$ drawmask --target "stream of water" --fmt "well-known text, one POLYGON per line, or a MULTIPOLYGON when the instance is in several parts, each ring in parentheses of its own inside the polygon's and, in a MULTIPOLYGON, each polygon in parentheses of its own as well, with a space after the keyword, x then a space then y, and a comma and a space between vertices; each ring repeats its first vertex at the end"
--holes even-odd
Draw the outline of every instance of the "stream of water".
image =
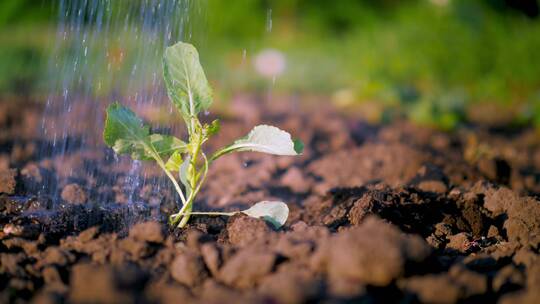
MULTIPOLYGON (((48 98, 42 123, 42 134, 51 144, 43 146, 40 158, 50 157, 60 161, 74 151, 84 149, 90 150, 104 146, 100 138, 96 136, 103 127, 105 105, 117 100, 128 103, 135 110, 163 101, 165 93, 161 85, 162 78, 161 62, 162 52, 165 47, 179 40, 191 41, 197 15, 202 13, 201 3, 184 0, 58 0, 58 28, 49 65, 50 94, 48 98)), ((142 185, 139 163, 134 162, 127 178, 130 184, 135 185, 128 192, 142 185)), ((58 196, 54 180, 46 180, 40 186, 39 192, 53 197, 58 196)), ((83 166, 70 168, 80 176, 85 174, 91 179, 98 168, 86 162, 83 166)), ((115 180, 116 176, 110 176, 110 181, 115 180)), ((111 157, 113 161, 119 162, 117 158, 111 157)))

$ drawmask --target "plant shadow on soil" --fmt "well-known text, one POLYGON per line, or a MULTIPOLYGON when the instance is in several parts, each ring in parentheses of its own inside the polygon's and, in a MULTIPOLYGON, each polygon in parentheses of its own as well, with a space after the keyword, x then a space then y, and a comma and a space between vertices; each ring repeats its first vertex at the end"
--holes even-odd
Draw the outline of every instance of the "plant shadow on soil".
MULTIPOLYGON (((507 133, 478 126, 450 133, 438 132, 399 121, 386 125, 372 125, 345 116, 328 106, 290 108, 273 105, 272 109, 248 105, 241 99, 232 106, 249 111, 226 120, 214 146, 221 146, 242 135, 253 122, 278 121, 280 126, 306 142, 306 152, 300 158, 276 157, 254 154, 229 155, 217 162, 211 171, 196 209, 238 210, 264 199, 279 199, 288 203, 290 210, 288 221, 282 229, 276 231, 264 221, 241 215, 230 217, 193 217, 186 230, 168 228, 166 215, 177 209, 172 188, 154 167, 143 163, 136 175, 142 176, 141 183, 133 187, 130 160, 115 160, 111 152, 102 148, 88 149, 69 149, 67 154, 44 157, 38 152, 51 142, 36 135, 41 109, 33 103, 24 109, 1 103, 0 129, 0 302, 47 301, 51 302, 156 303, 198 302, 202 303, 251 302, 291 303, 334 302, 476 303, 480 302, 533 303, 539 298, 540 272, 539 248, 540 242, 540 138, 533 130, 523 129, 507 133)), ((87 125, 79 128, 97 131, 95 126, 87 125)))

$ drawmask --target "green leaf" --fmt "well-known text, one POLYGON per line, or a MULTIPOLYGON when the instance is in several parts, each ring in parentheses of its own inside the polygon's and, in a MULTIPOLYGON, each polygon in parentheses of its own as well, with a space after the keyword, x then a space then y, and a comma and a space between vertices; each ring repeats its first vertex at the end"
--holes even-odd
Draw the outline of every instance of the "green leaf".
POLYGON ((107 108, 106 113, 107 114, 103 136, 105 143, 110 147, 114 146, 117 140, 134 141, 139 141, 147 137, 149 133, 149 128, 143 125, 142 120, 135 115, 129 108, 123 107, 119 102, 114 102, 107 108))
POLYGON ((182 159, 181 152, 179 151, 175 151, 170 157, 166 163, 165 166, 166 169, 172 172, 176 172, 180 170, 180 166, 181 166, 183 161, 182 159))
POLYGON ((196 116, 200 111, 208 109, 212 102, 212 91, 199 60, 199 56, 197 51, 193 45, 187 43, 179 42, 174 45, 167 48, 164 55, 164 78, 169 97, 185 119, 196 116))
POLYGON ((106 114, 107 114, 103 136, 105 143, 114 150, 117 154, 124 154, 129 153, 144 154, 145 145, 148 140, 149 132, 149 127, 143 125, 142 120, 136 116, 136 114, 129 109, 116 102, 107 107, 106 114))
POLYGON ((108 107, 106 112, 107 116, 103 136, 105 143, 112 148, 117 154, 131 154, 133 159, 145 160, 154 159, 158 156, 161 157, 167 157, 176 151, 185 152, 186 148, 186 144, 174 136, 158 134, 149 134, 149 127, 144 125, 141 119, 132 111, 128 108, 123 106, 116 101, 108 107))
POLYGON ((293 149, 299 154, 301 154, 303 152, 304 148, 304 144, 301 140, 297 139, 294 139, 293 142, 293 149))
POLYGON ((173 136, 167 135, 157 134, 153 134, 149 136, 150 142, 159 155, 163 157, 167 157, 172 154, 176 151, 183 153, 187 151, 187 144, 181 140, 173 136))
POLYGON ((215 153, 212 157, 213 160, 225 154, 237 151, 253 151, 267 153, 277 155, 299 155, 302 153, 304 145, 300 140, 295 140, 293 141, 290 134, 274 126, 260 125, 253 128, 248 135, 243 138, 236 141, 232 144, 215 153))
POLYGON ((257 203, 248 209, 241 212, 247 215, 256 218, 261 218, 270 223, 277 229, 284 225, 288 217, 289 212, 289 208, 285 203, 278 201, 262 201, 257 203))
POLYGON ((205 125, 203 130, 204 134, 207 138, 214 135, 218 133, 220 129, 220 123, 218 119, 214 120, 213 120, 210 125, 205 125))

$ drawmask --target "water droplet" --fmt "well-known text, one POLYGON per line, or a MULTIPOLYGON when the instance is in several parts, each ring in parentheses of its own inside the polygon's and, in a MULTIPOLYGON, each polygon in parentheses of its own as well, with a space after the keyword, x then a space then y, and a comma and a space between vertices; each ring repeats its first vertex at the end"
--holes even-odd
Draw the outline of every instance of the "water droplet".
MULTIPOLYGON (((72 130, 86 124, 72 119, 68 122, 65 118, 66 114, 76 112, 81 108, 85 109, 96 106, 96 94, 111 94, 115 97, 137 102, 141 107, 154 103, 160 107, 165 92, 159 88, 161 77, 159 66, 163 48, 172 42, 185 39, 191 35, 189 15, 201 6, 193 6, 189 0, 152 0, 136 1, 78 0, 69 1, 61 0, 58 6, 58 27, 50 58, 51 65, 48 73, 55 76, 50 88, 51 93, 46 104, 42 120, 43 126, 41 134, 46 134, 53 148, 40 150, 40 158, 69 155, 73 149, 95 149, 95 132, 88 132, 82 136, 80 144, 72 145, 67 142, 72 130)), ((89 111, 83 119, 100 124, 103 120, 103 111, 89 111)), ((73 167, 73 176, 82 176, 96 169, 91 166, 85 166, 81 168, 73 167)), ((140 164, 133 164, 132 176, 133 188, 141 188, 135 177, 141 174, 140 164)), ((56 188, 50 187, 45 190, 55 192, 56 188)), ((116 162, 120 161, 119 156, 113 155, 116 162)), ((175 111, 174 107, 167 105, 171 112, 175 111)), ((79 117, 69 114, 71 118, 79 117)))
POLYGON ((267 32, 271 32, 272 30, 272 9, 269 9, 267 12, 266 28, 267 32))

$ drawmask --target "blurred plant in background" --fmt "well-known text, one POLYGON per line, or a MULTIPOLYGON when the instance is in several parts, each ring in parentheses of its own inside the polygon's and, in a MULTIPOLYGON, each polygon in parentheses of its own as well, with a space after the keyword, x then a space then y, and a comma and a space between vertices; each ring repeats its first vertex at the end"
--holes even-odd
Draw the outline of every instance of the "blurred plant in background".
MULTIPOLYGON (((270 89, 277 92, 317 94, 332 96, 337 105, 366 107, 371 118, 381 120, 389 116, 405 116, 421 124, 450 129, 465 120, 478 120, 491 124, 540 122, 540 57, 537 53, 540 48, 540 19, 538 15, 538 1, 482 0, 394 0, 336 1, 314 0, 237 0, 233 1, 205 0, 199 6, 204 20, 191 21, 193 33, 188 40, 198 46, 209 77, 220 94, 226 96, 238 91, 265 92, 270 89), (282 55, 286 68, 272 80, 256 71, 255 59, 264 49, 275 49, 282 55), (486 112, 484 105, 493 110, 486 112)), ((55 34, 56 1, 5 0, 0 3, 0 89, 2 94, 23 95, 39 95, 46 91, 48 50, 55 34)), ((123 45, 108 45, 106 57, 96 59, 95 67, 103 85, 94 88, 97 95, 105 95, 122 88, 108 87, 110 77, 130 80, 129 66, 133 65, 133 51, 128 43, 123 45), (114 76, 104 68, 110 63, 118 66, 114 76)), ((156 66, 156 72, 161 70, 160 64, 157 60, 146 64, 156 66)), ((69 55, 69 41, 64 48, 69 55)), ((104 47, 96 43, 95 48, 104 47)))
POLYGON ((45 75, 47 60, 47 40, 55 36, 55 28, 51 21, 54 14, 52 6, 48 3, 41 5, 35 5, 40 1, 26 0, 6 0, 0 2, 0 95, 14 95, 27 97, 37 91, 45 89, 40 83, 45 75))

